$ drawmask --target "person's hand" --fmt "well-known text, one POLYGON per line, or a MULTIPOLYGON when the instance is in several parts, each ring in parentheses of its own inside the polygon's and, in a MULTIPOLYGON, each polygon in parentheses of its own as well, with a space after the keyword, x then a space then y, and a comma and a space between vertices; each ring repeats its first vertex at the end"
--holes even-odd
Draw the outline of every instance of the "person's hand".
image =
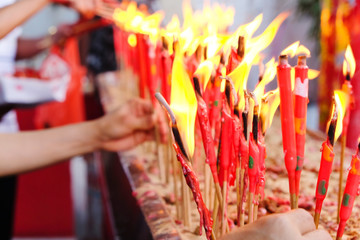
POLYGON ((57 26, 59 27, 50 28, 49 30, 51 38, 51 45, 56 44, 54 45, 63 46, 65 43, 67 38, 71 37, 73 35, 72 26, 73 25, 68 24, 64 24, 62 25, 57 26))
MULTIPOLYGON (((113 151, 120 151, 129 149, 145 141, 154 139, 154 131, 158 118, 150 101, 139 99, 132 99, 118 109, 97 120, 97 124, 99 131, 100 140, 102 149, 113 151)), ((166 138, 164 130, 160 131, 161 139, 166 138)), ((159 130, 164 128, 162 125, 159 130)))
POLYGON ((220 240, 291 240, 331 240, 332 238, 326 230, 316 229, 312 216, 308 212, 303 209, 297 209, 283 214, 275 214, 263 217, 253 223, 243 226, 245 227, 238 228, 222 238, 220 240))

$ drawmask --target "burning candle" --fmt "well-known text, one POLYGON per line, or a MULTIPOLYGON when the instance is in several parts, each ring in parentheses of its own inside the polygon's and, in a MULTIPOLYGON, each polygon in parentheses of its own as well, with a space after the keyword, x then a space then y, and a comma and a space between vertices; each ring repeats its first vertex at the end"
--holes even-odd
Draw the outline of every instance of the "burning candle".
POLYGON ((341 145, 340 168, 339 185, 338 200, 338 222, 339 220, 340 209, 341 203, 341 199, 343 188, 342 184, 343 182, 343 170, 346 141, 348 128, 350 117, 350 112, 352 93, 352 88, 351 79, 354 74, 356 66, 356 62, 353 55, 350 45, 346 49, 345 55, 345 59, 343 63, 343 73, 345 80, 342 86, 342 90, 345 94, 346 99, 345 114, 343 121, 343 130, 341 138, 341 145))
POLYGON ((212 220, 209 212, 203 200, 199 185, 198 179, 192 169, 185 150, 177 125, 175 115, 172 110, 163 97, 160 93, 156 93, 155 96, 164 109, 166 110, 171 121, 171 126, 174 139, 174 144, 173 144, 176 154, 178 160, 181 164, 183 173, 187 184, 190 188, 193 194, 194 200, 196 203, 200 217, 200 235, 202 230, 201 230, 203 225, 206 233, 207 240, 213 239, 212 232, 212 220))
POLYGON ((352 156, 351 167, 350 171, 349 171, 345 187, 344 193, 342 199, 342 203, 340 209, 340 221, 339 226, 337 231, 337 235, 336 239, 338 240, 342 239, 347 220, 349 219, 351 214, 355 198, 356 198, 358 190, 360 177, 360 143, 359 141, 358 148, 356 154, 352 156))
POLYGON ((296 193, 295 188, 295 172, 297 163, 296 158, 296 142, 295 137, 294 114, 293 97, 292 93, 291 82, 291 77, 290 73, 291 69, 290 65, 288 63, 287 55, 281 55, 279 58, 279 64, 277 67, 278 84, 280 92, 280 103, 281 123, 282 131, 284 156, 285 160, 285 164, 288 174, 289 183, 290 197, 291 208, 295 208, 296 193))
POLYGON ((194 87, 196 95, 198 106, 197 111, 197 115, 199 119, 201 131, 202 138, 205 151, 206 159, 206 163, 209 164, 212 174, 215 185, 216 194, 220 203, 222 208, 222 199, 221 192, 218 175, 217 170, 217 162, 214 145, 213 139, 211 133, 211 129, 208 112, 207 105, 202 97, 202 93, 199 80, 195 75, 193 78, 194 87))
POLYGON ((332 171, 332 165, 334 157, 333 146, 336 141, 340 135, 342 131, 342 126, 344 103, 341 96, 341 91, 334 91, 334 101, 332 115, 329 123, 328 134, 327 139, 323 142, 321 150, 322 152, 320 167, 318 177, 316 191, 315 195, 316 197, 316 203, 315 214, 314 219, 316 227, 318 227, 322 205, 327 193, 330 175, 332 171))
POLYGON ((298 56, 298 63, 295 69, 295 114, 294 112, 295 118, 296 148, 297 162, 295 174, 296 184, 295 183, 296 191, 296 202, 295 206, 297 206, 297 200, 298 202, 300 179, 301 173, 303 166, 305 146, 306 128, 307 107, 308 99, 308 68, 306 64, 306 56, 298 56))

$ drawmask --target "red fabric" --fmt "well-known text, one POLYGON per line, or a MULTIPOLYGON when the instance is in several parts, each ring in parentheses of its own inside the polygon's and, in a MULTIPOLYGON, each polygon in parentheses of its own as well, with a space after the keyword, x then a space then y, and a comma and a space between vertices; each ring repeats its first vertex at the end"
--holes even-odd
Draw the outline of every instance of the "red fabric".
MULTIPOLYGON (((42 237, 59 236, 74 236, 74 220, 71 193, 71 182, 69 168, 69 162, 67 161, 60 164, 19 176, 18 183, 15 214, 14 235, 17 236, 42 237)), ((84 69, 80 64, 78 51, 78 47, 76 39, 69 39, 61 56, 69 63, 71 70, 71 80, 65 101, 61 103, 56 102, 42 105, 33 110, 23 110, 18 112, 19 125, 21 130, 41 129, 48 124, 52 127, 79 122, 84 120, 84 111, 82 94, 81 90, 82 80, 85 73, 84 69)))

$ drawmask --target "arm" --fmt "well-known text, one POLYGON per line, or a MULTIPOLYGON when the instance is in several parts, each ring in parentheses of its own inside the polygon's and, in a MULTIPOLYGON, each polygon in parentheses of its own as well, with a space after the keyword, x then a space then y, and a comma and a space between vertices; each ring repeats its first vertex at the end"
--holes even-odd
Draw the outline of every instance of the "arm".
MULTIPOLYGON (((102 117, 96 120, 66 126, 47 130, 22 132, 13 134, 0 134, 0 176, 15 174, 32 170, 54 164, 74 156, 101 149, 112 151, 120 151, 129 149, 147 140, 153 139, 153 132, 156 119, 151 103, 143 100, 132 100, 117 110, 102 117)), ((166 136, 166 132, 161 135, 166 136)))
POLYGON ((0 8, 0 39, 2 38, 10 32, 17 26, 22 24, 38 11, 48 4, 50 0, 20 0, 15 3, 5 7, 0 8))
MULTIPOLYGON (((20 0, 12 4, 2 8, 0 8, 0 39, 4 37, 16 27, 22 24, 26 21, 37 12, 51 2, 56 2, 56 0, 20 0)), ((73 0, 69 1, 70 5, 87 17, 93 17, 95 12, 96 7, 100 4, 101 0, 73 0)), ((58 1, 61 2, 68 2, 66 1, 58 1)))
POLYGON ((17 51, 16 56, 16 60, 27 59, 25 58, 30 58, 49 48, 50 47, 55 44, 61 46, 64 44, 67 38, 72 36, 73 33, 72 29, 72 25, 61 25, 55 28, 54 27, 54 32, 47 35, 43 37, 31 39, 21 38, 18 39, 17 51))
POLYGON ((27 39, 19 38, 18 41, 16 57, 16 60, 18 60, 30 58, 36 55, 51 46, 52 42, 50 38, 46 36, 47 37, 43 37, 34 39, 27 39))

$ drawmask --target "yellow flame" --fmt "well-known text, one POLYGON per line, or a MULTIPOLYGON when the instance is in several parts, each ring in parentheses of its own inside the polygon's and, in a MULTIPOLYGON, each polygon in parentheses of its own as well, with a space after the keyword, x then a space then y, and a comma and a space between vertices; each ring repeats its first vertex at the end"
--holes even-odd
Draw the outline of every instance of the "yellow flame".
POLYGON ((130 34, 128 37, 128 44, 132 47, 136 47, 137 43, 137 39, 135 34, 130 34))
POLYGON ((261 99, 264 94, 265 90, 265 86, 269 83, 275 78, 276 72, 277 67, 276 69, 277 64, 274 59, 273 57, 267 64, 266 62, 266 68, 262 81, 258 83, 254 91, 254 93, 259 104, 259 108, 261 109, 261 99))
POLYGON ((203 88, 204 92, 205 90, 211 75, 214 69, 214 65, 212 61, 208 60, 205 60, 200 64, 194 74, 195 75, 199 77, 199 79, 200 83, 203 88))
POLYGON ((348 45, 345 52, 345 59, 343 65, 343 72, 345 76, 348 71, 350 73, 350 77, 354 77, 353 76, 355 72, 356 66, 356 62, 351 48, 350 45, 348 45))
POLYGON ((290 59, 291 58, 297 55, 304 55, 308 57, 310 57, 310 50, 303 45, 302 44, 301 46, 299 41, 297 41, 290 45, 281 52, 281 55, 289 55, 290 59))
POLYGON ((180 23, 179 19, 177 15, 173 15, 171 21, 167 24, 165 28, 166 32, 177 33, 181 32, 180 31, 180 23))
POLYGON ((311 55, 310 50, 303 45, 300 45, 297 50, 296 55, 304 55, 308 57, 312 56, 311 55))
POLYGON ((229 76, 234 82, 235 88, 237 92, 241 88, 246 89, 248 77, 251 67, 256 59, 256 56, 272 42, 279 28, 283 21, 287 18, 289 14, 287 11, 278 15, 269 25, 262 34, 256 37, 246 41, 245 52, 246 52, 245 56, 243 60, 239 66, 230 73, 229 76))
MULTIPOLYGON (((343 126, 343 119, 345 114, 347 103, 348 105, 349 99, 348 94, 341 90, 336 90, 334 91, 335 103, 337 107, 338 115, 336 127, 334 142, 336 142, 336 141, 342 132, 343 126)), ((333 108, 333 110, 332 113, 334 110, 333 108)))
POLYGON ((172 71, 172 77, 170 106, 174 113, 176 117, 179 130, 185 146, 190 156, 193 156, 195 144, 194 134, 195 122, 197 107, 197 103, 195 93, 191 82, 187 73, 185 69, 182 52, 181 54, 178 50, 175 54, 172 71))
POLYGON ((310 80, 314 79, 319 76, 320 72, 320 71, 312 69, 309 69, 308 72, 308 79, 310 80))
POLYGON ((236 47, 237 45, 239 36, 244 36, 245 40, 246 41, 252 37, 255 32, 259 27, 262 22, 263 16, 264 15, 260 14, 258 16, 254 18, 254 20, 249 23, 239 26, 237 30, 235 31, 224 45, 224 51, 227 52, 232 47, 236 47))
POLYGON ((289 55, 290 57, 294 57, 299 46, 299 43, 301 42, 297 41, 295 42, 284 49, 281 53, 281 55, 289 55))
POLYGON ((289 15, 289 12, 284 12, 280 14, 268 25, 268 26, 262 34, 254 38, 250 39, 246 46, 246 50, 251 49, 252 51, 256 51, 259 52, 268 47, 273 40, 279 28, 284 21, 289 15))
POLYGON ((194 37, 194 33, 192 29, 192 28, 189 27, 180 34, 179 38, 179 42, 182 47, 181 49, 183 53, 184 52, 188 50, 188 49, 191 45, 193 41, 194 37))
POLYGON ((271 125, 276 111, 280 103, 280 99, 279 90, 278 88, 275 90, 271 91, 267 93, 263 96, 263 101, 260 113, 262 121, 262 131, 265 132, 271 125))

